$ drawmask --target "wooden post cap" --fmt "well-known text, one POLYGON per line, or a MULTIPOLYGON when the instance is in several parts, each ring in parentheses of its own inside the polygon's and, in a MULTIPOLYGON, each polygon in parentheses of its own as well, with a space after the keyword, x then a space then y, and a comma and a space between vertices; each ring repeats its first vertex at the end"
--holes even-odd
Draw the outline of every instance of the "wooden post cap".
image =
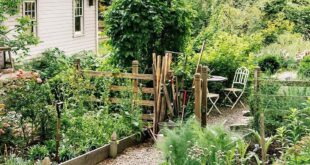
POLYGON ((117 140, 117 136, 116 132, 113 132, 111 138, 112 141, 116 141, 117 140))
POLYGON ((201 74, 200 73, 196 73, 195 75, 195 79, 199 79, 201 76, 201 74))
POLYGON ((208 71, 208 67, 207 66, 203 66, 202 71, 203 73, 207 73, 208 71))
POLYGON ((135 60, 132 62, 132 65, 139 65, 139 61, 135 60))

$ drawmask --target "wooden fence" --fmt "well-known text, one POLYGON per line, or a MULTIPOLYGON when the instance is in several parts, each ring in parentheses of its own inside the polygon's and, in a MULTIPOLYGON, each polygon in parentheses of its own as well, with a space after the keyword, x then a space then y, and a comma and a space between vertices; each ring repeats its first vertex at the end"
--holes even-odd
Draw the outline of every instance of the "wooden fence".
MULTIPOLYGON (((97 77, 116 78, 131 79, 133 84, 132 89, 132 90, 129 88, 125 86, 121 86, 111 85, 110 88, 111 92, 120 92, 122 91, 133 92, 133 101, 132 99, 133 104, 141 106, 154 107, 155 105, 155 101, 153 100, 138 100, 138 95, 139 91, 144 94, 154 94, 155 90, 154 87, 150 88, 151 87, 145 87, 139 88, 139 81, 142 80, 149 81, 153 81, 153 74, 140 74, 139 71, 139 62, 137 61, 133 61, 132 64, 132 73, 120 73, 104 72, 88 70, 83 70, 81 69, 80 60, 76 60, 76 68, 79 74, 92 77, 97 77)), ((124 98, 120 98, 113 97, 109 98, 109 99, 112 104, 118 104, 124 101, 124 98)), ((154 119, 154 115, 153 113, 151 114, 144 114, 142 115, 142 119, 146 121, 153 121, 154 119)))

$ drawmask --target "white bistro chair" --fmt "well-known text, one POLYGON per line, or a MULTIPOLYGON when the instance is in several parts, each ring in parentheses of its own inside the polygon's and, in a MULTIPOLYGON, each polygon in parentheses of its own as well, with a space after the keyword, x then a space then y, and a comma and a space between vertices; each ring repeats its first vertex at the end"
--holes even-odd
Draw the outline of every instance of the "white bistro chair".
POLYGON ((226 88, 224 89, 225 99, 224 98, 223 103, 228 99, 229 101, 232 105, 231 109, 233 109, 239 101, 241 103, 244 108, 246 108, 243 102, 240 100, 245 91, 249 75, 249 71, 247 68, 243 67, 241 67, 236 70, 233 82, 231 88, 226 88), (237 98, 235 102, 234 103, 230 97, 234 97, 237 98))

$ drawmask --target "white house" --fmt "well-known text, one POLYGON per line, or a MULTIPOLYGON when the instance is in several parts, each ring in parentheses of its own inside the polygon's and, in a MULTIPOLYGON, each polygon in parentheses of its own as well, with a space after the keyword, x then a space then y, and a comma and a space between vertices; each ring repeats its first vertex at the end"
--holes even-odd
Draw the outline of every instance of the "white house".
POLYGON ((7 26, 12 27, 16 24, 16 18, 22 16, 29 16, 36 22, 31 31, 40 39, 40 44, 30 47, 30 55, 33 57, 41 53, 48 48, 54 48, 56 47, 68 54, 73 54, 84 50, 89 51, 97 52, 98 46, 98 0, 24 0, 22 6, 20 14, 9 18, 5 23, 7 26))

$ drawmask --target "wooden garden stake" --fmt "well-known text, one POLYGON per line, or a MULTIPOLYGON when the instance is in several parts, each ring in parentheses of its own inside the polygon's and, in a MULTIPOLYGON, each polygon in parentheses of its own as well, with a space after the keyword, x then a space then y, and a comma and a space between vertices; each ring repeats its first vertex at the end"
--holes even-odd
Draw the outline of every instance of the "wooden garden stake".
POLYGON ((111 137, 110 145, 109 156, 112 158, 116 158, 117 156, 117 151, 118 153, 117 147, 118 149, 117 142, 117 136, 116 132, 113 132, 113 133, 111 137))
POLYGON ((255 106, 257 113, 259 110, 260 114, 260 139, 262 154, 262 164, 265 165, 267 160, 266 161, 267 156, 266 155, 267 153, 265 143, 265 136, 264 115, 264 111, 259 108, 260 101, 259 96, 259 89, 260 83, 259 85, 260 79, 260 67, 256 67, 255 70, 254 76, 255 80, 254 88, 256 103, 256 108, 255 106))
POLYGON ((169 114, 170 114, 172 118, 174 115, 173 109, 171 105, 171 102, 169 98, 168 90, 166 86, 167 85, 163 85, 164 95, 165 95, 166 103, 170 112, 169 114))
POLYGON ((60 139, 60 135, 61 121, 61 112, 63 108, 63 102, 57 102, 56 105, 57 117, 57 121, 56 136, 56 154, 55 158, 58 163, 60 163, 59 154, 60 139))
POLYGON ((202 114, 201 119, 201 124, 204 128, 206 125, 206 118, 208 110, 207 109, 207 103, 208 99, 207 97, 208 91, 207 93, 208 87, 207 88, 208 84, 208 81, 207 83, 208 75, 208 68, 209 67, 205 66, 203 67, 202 68, 202 109, 201 116, 202 114))
POLYGON ((154 85, 153 89, 154 93, 154 100, 155 102, 153 110, 153 115, 154 113, 153 119, 154 123, 153 121, 153 132, 157 132, 157 122, 158 124, 157 115, 157 103, 156 103, 158 95, 157 90, 157 82, 156 77, 157 73, 155 72, 157 72, 156 67, 156 61, 153 61, 153 67, 152 65, 153 73, 153 83, 154 85))
MULTIPOLYGON (((157 64, 156 59, 156 53, 153 53, 152 56, 153 65, 155 66, 155 71, 156 69, 156 62, 157 64)), ((154 71, 153 73, 155 73, 154 71)))
POLYGON ((205 45, 206 41, 203 41, 202 47, 200 53, 199 58, 197 63, 196 72, 198 72, 198 68, 201 62, 202 57, 205 47, 205 45))
POLYGON ((197 121, 201 122, 201 75, 200 73, 196 73, 195 76, 194 80, 195 84, 195 108, 194 110, 195 116, 197 120, 197 121))

